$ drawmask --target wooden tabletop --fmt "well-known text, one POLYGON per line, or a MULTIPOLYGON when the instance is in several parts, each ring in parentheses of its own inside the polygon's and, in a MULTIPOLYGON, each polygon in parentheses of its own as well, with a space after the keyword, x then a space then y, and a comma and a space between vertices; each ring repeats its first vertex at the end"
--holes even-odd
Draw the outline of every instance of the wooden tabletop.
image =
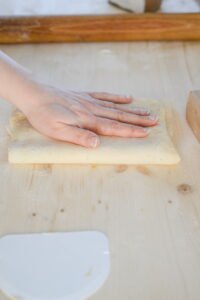
POLYGON ((107 234, 110 241, 111 257, 111 273, 106 283, 91 299, 96 300, 128 299, 147 300, 200 300, 200 273, 200 146, 185 121, 185 108, 189 90, 200 88, 200 43, 157 43, 143 42, 137 43, 68 44, 1 46, 1 49, 25 66, 31 69, 36 77, 50 84, 76 90, 93 90, 132 94, 137 98, 157 99, 172 108, 174 135, 174 141, 182 159, 181 163, 174 167, 136 166, 68 166, 62 165, 22 166, 8 165, 7 160, 7 147, 8 139, 6 128, 11 107, 4 100, 0 102, 0 234, 34 232, 71 231, 76 230, 99 230, 107 234))

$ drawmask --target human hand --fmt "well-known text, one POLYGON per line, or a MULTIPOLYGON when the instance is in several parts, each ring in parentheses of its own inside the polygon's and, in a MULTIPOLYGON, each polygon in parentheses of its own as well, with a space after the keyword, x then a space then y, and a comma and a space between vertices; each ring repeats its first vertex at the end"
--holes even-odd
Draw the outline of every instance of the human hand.
POLYGON ((92 93, 68 91, 63 91, 59 89, 39 84, 32 94, 32 102, 28 103, 24 112, 29 120, 33 127, 41 133, 51 138, 76 144, 87 147, 96 148, 100 142, 99 135, 124 137, 129 138, 137 138, 146 137, 149 132, 148 127, 157 125, 157 117, 150 115, 150 113, 141 108, 131 108, 121 104, 128 104, 132 102, 132 98, 127 96, 122 96, 106 93, 92 93))

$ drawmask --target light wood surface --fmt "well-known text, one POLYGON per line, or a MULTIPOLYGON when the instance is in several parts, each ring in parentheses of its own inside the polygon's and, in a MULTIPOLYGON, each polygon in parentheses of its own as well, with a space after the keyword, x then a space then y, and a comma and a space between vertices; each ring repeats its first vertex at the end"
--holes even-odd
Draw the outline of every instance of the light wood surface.
POLYGON ((4 44, 17 43, 37 43, 60 42, 90 42, 121 41, 163 41, 178 40, 182 41, 193 40, 200 40, 200 14, 158 14, 146 13, 144 14, 97 15, 67 16, 40 16, 18 17, 4 17, 0 18, 0 43, 4 44))
POLYGON ((160 100, 172 108, 173 121, 171 125, 175 128, 174 141, 182 159, 181 163, 175 167, 107 166, 15 166, 7 164, 7 147, 8 139, 6 131, 10 107, 4 100, 0 102, 0 234, 32 232, 84 230, 93 229, 105 232, 109 236, 111 252, 111 274, 105 285, 91 300, 130 300, 200 300, 200 294, 200 199, 200 147, 185 119, 186 104, 189 91, 199 89, 200 83, 200 43, 142 43, 69 44, 1 46, 1 49, 26 66, 32 69, 35 75, 46 82, 65 88, 80 90, 101 90, 132 94, 137 98, 147 98, 160 100))
POLYGON ((93 229, 105 232, 110 240, 112 267, 111 274, 106 284, 92 299, 98 300, 125 299, 153 300, 158 299, 168 300, 175 299, 199 300, 200 294, 199 278, 200 274, 200 256, 199 252, 200 226, 199 216, 200 210, 199 198, 200 194, 200 146, 185 121, 185 109, 188 91, 196 88, 200 83, 199 73, 200 63, 199 58, 200 44, 160 43, 120 43, 118 44, 96 44, 3 46, 1 49, 34 71, 37 76, 49 83, 65 88, 85 90, 101 90, 132 93, 136 98, 145 97, 157 99, 172 107, 174 116, 175 142, 182 159, 181 163, 175 167, 132 167, 120 166, 116 167, 98 166, 12 166, 7 164, 7 136, 5 128, 7 124, 10 107, 6 102, 0 101, 1 114, 0 125, 0 179, 0 231, 2 235, 9 233, 23 232, 63 231, 93 229))
POLYGON ((200 143, 200 91, 194 91, 192 92, 191 92, 188 99, 186 115, 187 120, 189 125, 194 133, 194 134, 200 143))

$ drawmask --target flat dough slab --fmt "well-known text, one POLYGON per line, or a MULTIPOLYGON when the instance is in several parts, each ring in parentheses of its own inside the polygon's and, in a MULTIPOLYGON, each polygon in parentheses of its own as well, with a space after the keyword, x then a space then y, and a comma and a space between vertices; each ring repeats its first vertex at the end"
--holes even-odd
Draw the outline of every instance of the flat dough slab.
POLYGON ((11 137, 11 140, 8 153, 8 159, 10 163, 32 163, 43 164, 47 163, 86 164, 165 164, 167 165, 179 163, 180 158, 169 136, 166 124, 165 115, 165 110, 158 102, 152 101, 136 101, 130 106, 135 107, 143 107, 148 109, 159 116, 159 125, 151 128, 151 131, 148 137, 144 138, 129 138, 107 137, 101 137, 101 145, 96 149, 87 149, 83 147, 64 142, 56 141, 42 135, 35 130, 33 128, 23 114, 19 111, 14 111, 10 119, 9 133, 11 137))

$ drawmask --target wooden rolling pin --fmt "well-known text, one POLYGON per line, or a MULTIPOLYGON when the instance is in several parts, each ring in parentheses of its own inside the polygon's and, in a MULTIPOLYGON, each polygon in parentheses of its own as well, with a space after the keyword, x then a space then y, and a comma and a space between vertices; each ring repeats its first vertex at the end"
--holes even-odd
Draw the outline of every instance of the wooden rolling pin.
POLYGON ((200 14, 160 14, 147 13, 143 14, 132 14, 110 15, 54 16, 42 16, 20 17, 0 17, 0 44, 26 43, 37 43, 60 42, 86 42, 139 41, 148 41, 152 40, 156 41, 175 40, 200 40, 200 14))
POLYGON ((198 91, 192 91, 189 96, 187 105, 186 114, 186 118, 188 122, 188 123, 192 130, 194 134, 200 143, 200 90, 198 91))

